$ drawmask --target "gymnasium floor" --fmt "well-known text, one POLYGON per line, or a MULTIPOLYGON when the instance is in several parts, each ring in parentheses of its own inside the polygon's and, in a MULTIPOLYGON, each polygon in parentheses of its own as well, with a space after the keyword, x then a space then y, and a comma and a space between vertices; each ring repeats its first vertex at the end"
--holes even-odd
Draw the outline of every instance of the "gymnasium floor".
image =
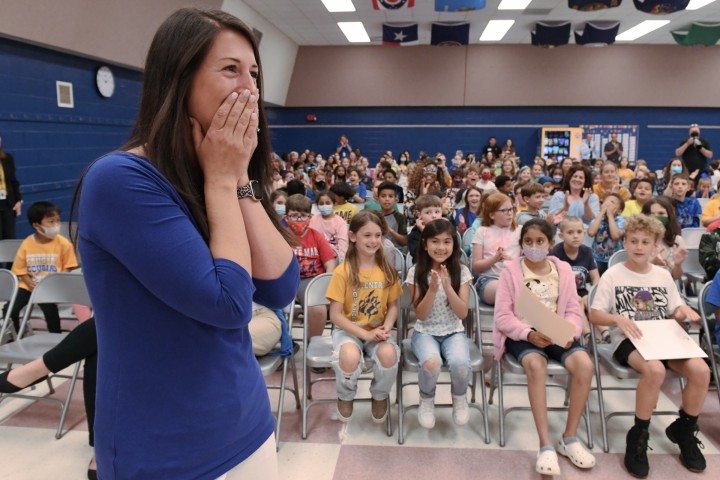
MULTIPOLYGON (((481 416, 472 408, 470 425, 460 428, 452 424, 451 409, 437 409, 437 425, 429 432, 418 425, 415 410, 406 414, 406 442, 401 447, 397 442, 397 410, 393 409, 393 437, 387 437, 383 426, 370 421, 369 403, 356 402, 355 413, 349 424, 342 424, 334 418, 334 405, 319 405, 310 410, 308 440, 300 439, 301 411, 295 410, 293 395, 287 394, 285 401, 279 458, 280 478, 298 480, 347 480, 375 478, 402 479, 487 479, 506 478, 516 480, 540 477, 534 471, 537 439, 530 412, 511 412, 506 421, 506 447, 498 447, 498 410, 496 404, 490 406, 490 425, 491 443, 487 445, 483 442, 481 416)), ((82 401, 82 387, 77 384, 66 424, 71 430, 58 441, 53 436, 59 417, 59 408, 54 404, 13 399, 0 402, 0 479, 23 480, 53 479, 60 480, 83 480, 93 451, 87 444, 87 428, 82 401)), ((664 429, 674 417, 655 417, 651 424, 650 479, 716 478, 720 472, 720 406, 716 392, 711 391, 706 400, 701 421, 702 439, 708 467, 704 474, 692 475, 679 463, 676 447, 664 436, 664 429)), ((563 478, 612 479, 629 477, 622 465, 625 432, 630 425, 631 417, 614 418, 609 424, 610 454, 603 453, 600 425, 597 415, 597 398, 592 391, 590 404, 597 464, 591 471, 580 471, 564 458, 559 459, 563 478)), ((658 409, 674 410, 679 391, 677 378, 667 378, 658 409)), ((632 393, 606 393, 607 410, 633 407, 632 393)), ((510 386, 506 391, 506 407, 527 403, 526 390, 510 386)), ((565 414, 550 412, 551 436, 557 440, 563 429, 565 414)), ((330 382, 313 389, 316 398, 334 393, 334 384, 330 382)), ((549 403, 562 403, 562 393, 557 389, 549 389, 549 403)), ((417 388, 405 388, 405 403, 417 401, 417 388)), ((447 386, 438 389, 438 401, 449 401, 447 386)), ((55 396, 65 397, 67 385, 58 385, 55 396)), ((32 395, 47 394, 47 384, 41 384, 32 395)), ((277 392, 271 390, 270 397, 274 409, 277 402, 277 392)), ((360 396, 367 393, 367 382, 361 382, 360 396)), ((586 431, 582 426, 578 434, 585 440, 586 431)), ((268 382, 279 382, 279 374, 275 374, 268 382)), ((604 375, 604 385, 615 381, 604 375)))

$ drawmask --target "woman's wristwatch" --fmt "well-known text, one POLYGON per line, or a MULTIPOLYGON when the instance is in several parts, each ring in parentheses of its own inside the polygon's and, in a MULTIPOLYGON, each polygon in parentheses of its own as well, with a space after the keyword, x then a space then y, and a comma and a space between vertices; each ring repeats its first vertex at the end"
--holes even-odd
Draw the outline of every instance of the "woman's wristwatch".
POLYGON ((248 184, 241 186, 237 188, 237 198, 240 199, 247 198, 251 198, 257 201, 262 201, 262 189, 258 181, 254 180, 250 180, 248 184))

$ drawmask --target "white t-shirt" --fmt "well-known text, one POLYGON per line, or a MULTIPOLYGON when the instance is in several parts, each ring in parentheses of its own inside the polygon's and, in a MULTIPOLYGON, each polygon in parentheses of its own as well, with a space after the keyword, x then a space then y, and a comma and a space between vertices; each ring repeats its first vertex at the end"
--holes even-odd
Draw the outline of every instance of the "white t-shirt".
MULTIPOLYGON (((473 237, 472 245, 480 244, 483 248, 482 260, 495 256, 500 246, 504 249, 504 253, 505 261, 517 258, 520 254, 519 237, 521 231, 520 227, 513 230, 509 228, 503 228, 493 225, 488 227, 480 226, 473 237)), ((497 262, 480 275, 489 275, 499 277, 504 267, 504 262, 497 262)))
MULTIPOLYGON (((435 336, 443 336, 458 332, 465 331, 462 321, 454 312, 448 303, 448 299, 443 287, 441 285, 436 293, 432 307, 427 319, 423 321, 416 322, 414 327, 415 331, 435 336)), ((461 275, 460 284, 463 285, 472 282, 472 275, 469 269, 465 265, 461 265, 461 275)), ((415 285, 415 264, 408 271, 406 283, 415 285)), ((428 275, 428 284, 430 281, 430 275, 428 275)))
MULTIPOLYGON (((618 314, 637 321, 666 319, 671 318, 675 310, 680 306, 684 305, 676 285, 669 271, 656 265, 651 265, 651 270, 645 274, 636 273, 625 267, 624 263, 620 263, 607 270, 601 277, 592 303, 591 308, 613 314, 618 314)), ((612 347, 614 351, 620 342, 626 338, 618 327, 611 327, 612 347)))

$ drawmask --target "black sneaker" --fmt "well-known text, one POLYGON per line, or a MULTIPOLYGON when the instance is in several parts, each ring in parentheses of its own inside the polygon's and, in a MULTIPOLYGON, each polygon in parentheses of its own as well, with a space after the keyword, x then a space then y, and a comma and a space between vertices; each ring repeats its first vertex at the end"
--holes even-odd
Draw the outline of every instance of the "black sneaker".
POLYGON ((634 426, 627 432, 626 443, 626 451, 624 461, 625 467, 632 476, 639 478, 647 478, 649 471, 649 465, 647 456, 649 433, 647 429, 638 426, 634 426))
POLYGON ((677 444, 680 448, 680 459, 682 464, 689 470, 696 473, 703 472, 706 468, 706 461, 699 448, 704 448, 704 445, 697 437, 699 430, 698 424, 689 424, 681 419, 676 419, 666 430, 666 434, 670 441, 677 444))

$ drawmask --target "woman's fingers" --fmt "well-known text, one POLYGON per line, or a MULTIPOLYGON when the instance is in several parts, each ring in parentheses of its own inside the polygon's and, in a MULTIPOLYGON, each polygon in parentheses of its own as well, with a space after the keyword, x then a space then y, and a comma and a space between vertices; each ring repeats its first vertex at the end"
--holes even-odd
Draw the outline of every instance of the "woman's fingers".
POLYGON ((244 134, 251 113, 258 98, 246 89, 238 99, 230 112, 226 125, 231 133, 235 134, 239 133, 244 134))
POLYGON ((226 124, 228 116, 236 102, 239 96, 237 92, 231 92, 223 103, 218 109, 215 114, 210 125, 209 130, 219 130, 223 128, 226 124))

